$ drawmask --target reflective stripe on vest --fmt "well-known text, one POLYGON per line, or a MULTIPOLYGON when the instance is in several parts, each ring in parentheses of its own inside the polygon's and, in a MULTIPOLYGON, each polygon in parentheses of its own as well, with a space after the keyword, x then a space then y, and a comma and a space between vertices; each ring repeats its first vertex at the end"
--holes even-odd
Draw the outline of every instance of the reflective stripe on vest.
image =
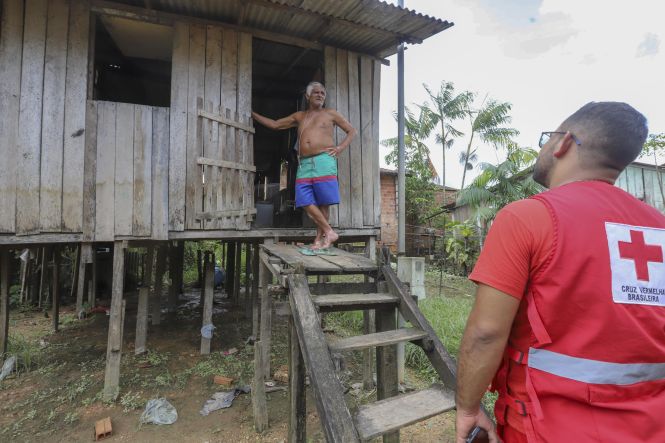
POLYGON ((629 364, 606 362, 575 357, 546 350, 529 348, 528 366, 551 374, 585 383, 596 384, 628 385, 636 383, 665 379, 665 363, 633 363, 629 364))

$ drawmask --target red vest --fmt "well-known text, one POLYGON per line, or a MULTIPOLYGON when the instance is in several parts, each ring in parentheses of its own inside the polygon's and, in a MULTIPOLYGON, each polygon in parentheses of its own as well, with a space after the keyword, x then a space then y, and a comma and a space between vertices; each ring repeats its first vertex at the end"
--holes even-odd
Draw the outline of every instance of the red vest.
POLYGON ((508 350, 494 383, 500 394, 499 406, 509 406, 523 413, 525 429, 529 442, 566 443, 607 442, 665 442, 665 216, 618 188, 601 181, 571 183, 533 197, 546 204, 553 221, 553 254, 550 261, 539 274, 531 276, 525 299, 528 317, 534 339, 529 350, 508 350), (527 373, 527 390, 530 402, 521 402, 509 396, 504 376, 509 359, 522 363, 527 373))

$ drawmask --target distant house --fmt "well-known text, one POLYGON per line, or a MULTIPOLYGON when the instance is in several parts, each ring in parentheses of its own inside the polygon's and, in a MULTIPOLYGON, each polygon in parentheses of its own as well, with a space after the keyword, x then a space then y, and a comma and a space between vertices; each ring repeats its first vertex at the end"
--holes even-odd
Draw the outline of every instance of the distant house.
POLYGON ((665 185, 665 164, 659 166, 657 171, 655 165, 641 162, 634 162, 627 167, 617 180, 615 185, 625 190, 637 198, 665 213, 665 199, 663 185, 665 185), (658 179, 658 173, 660 176, 660 182, 658 179))

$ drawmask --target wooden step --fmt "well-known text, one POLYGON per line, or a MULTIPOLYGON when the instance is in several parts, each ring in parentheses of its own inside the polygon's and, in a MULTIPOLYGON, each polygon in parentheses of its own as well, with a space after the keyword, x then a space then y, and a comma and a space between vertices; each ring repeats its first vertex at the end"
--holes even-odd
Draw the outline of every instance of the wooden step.
POLYGON ((355 417, 356 428, 361 439, 366 441, 450 410, 455 408, 455 400, 454 391, 445 389, 442 385, 434 385, 427 389, 403 395, 393 397, 360 407, 355 417))
POLYGON ((373 309, 380 306, 391 305, 397 305, 398 298, 388 293, 352 293, 350 294, 340 294, 320 295, 312 298, 314 303, 321 311, 342 311, 368 309, 373 309))
POLYGON ((423 331, 415 328, 403 328, 399 329, 382 332, 350 337, 337 340, 329 344, 331 351, 347 351, 364 349, 370 347, 386 346, 398 343, 416 340, 424 338, 429 335, 423 331))

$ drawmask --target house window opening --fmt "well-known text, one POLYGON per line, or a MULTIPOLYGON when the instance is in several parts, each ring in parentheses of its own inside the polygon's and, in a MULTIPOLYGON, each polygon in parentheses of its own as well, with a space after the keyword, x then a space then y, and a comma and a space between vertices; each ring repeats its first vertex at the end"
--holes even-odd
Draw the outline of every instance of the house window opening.
MULTIPOLYGON (((306 86, 310 81, 323 81, 323 53, 319 51, 253 38, 252 102, 253 110, 269 118, 278 119, 304 109, 306 105, 303 94, 306 86)), ((288 228, 315 227, 314 223, 307 217, 301 209, 295 209, 295 181, 297 169, 297 152, 295 148, 298 133, 296 128, 284 131, 272 131, 255 122, 256 132, 254 138, 254 156, 257 169, 255 184, 255 197, 257 213, 254 224, 255 228, 288 228)))
POLYGON ((93 99, 153 106, 170 107, 172 46, 173 44, 173 29, 168 26, 103 15, 98 15, 95 24, 93 99))

